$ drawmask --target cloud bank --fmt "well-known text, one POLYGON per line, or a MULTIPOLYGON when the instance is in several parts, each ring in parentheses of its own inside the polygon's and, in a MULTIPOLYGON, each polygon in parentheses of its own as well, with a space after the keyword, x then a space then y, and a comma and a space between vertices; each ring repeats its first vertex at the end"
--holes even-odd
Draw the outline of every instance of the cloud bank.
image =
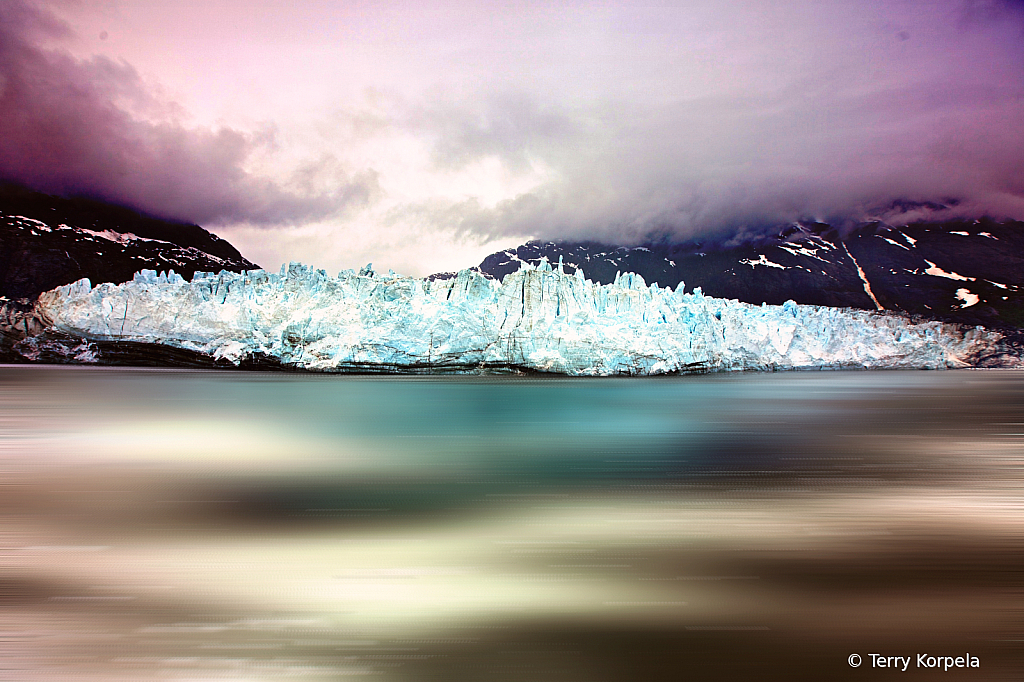
POLYGON ((17 182, 42 191, 96 198, 125 204, 158 216, 203 223, 249 221, 261 224, 292 224, 337 213, 347 207, 367 203, 378 189, 373 173, 363 173, 337 183, 329 192, 308 191, 299 175, 290 186, 248 171, 245 165, 253 155, 276 144, 273 128, 248 133, 230 128, 188 127, 181 122, 185 114, 172 102, 162 101, 130 64, 100 56, 82 61, 59 49, 40 47, 44 41, 71 37, 71 29, 44 8, 18 0, 0 2, 0 179, 17 182))
MULTIPOLYGON (((759 226, 808 217, 842 223, 877 216, 894 221, 923 217, 918 209, 902 215, 893 202, 956 200, 941 216, 990 214, 1024 219, 1024 13, 1020 4, 1000 2, 812 3, 792 2, 765 9, 751 3, 726 3, 720 17, 702 16, 702 30, 684 27, 701 5, 650 14, 632 13, 643 38, 618 33, 619 54, 647 49, 634 65, 658 75, 609 79, 601 96, 585 107, 554 109, 537 102, 513 106, 491 103, 433 118, 444 122, 435 153, 443 165, 496 154, 511 169, 522 165, 524 159, 541 159, 552 171, 550 181, 484 211, 472 202, 446 207, 438 219, 455 220, 469 231, 498 230, 508 234, 530 232, 545 237, 593 237, 633 242, 653 236, 730 235, 759 226), (673 42, 711 35, 704 46, 673 52, 673 42)), ((614 64, 597 62, 595 69, 614 71, 614 64)))
MULTIPOLYGON (((168 43, 187 42, 197 92, 216 93, 234 80, 261 94, 281 92, 289 107, 236 89, 238 123, 187 124, 190 114, 127 61, 102 54, 74 56, 60 47, 72 30, 39 6, 16 0, 0 5, 0 175, 54 192, 86 194, 135 206, 151 213, 228 226, 259 249, 260 262, 319 257, 335 264, 407 250, 401 263, 414 272, 449 266, 414 265, 437 242, 432 258, 452 245, 534 237, 633 242, 649 238, 737 237, 780 222, 811 217, 839 223, 879 215, 898 222, 894 201, 957 200, 944 214, 1024 218, 1024 6, 1007 0, 778 0, 697 0, 641 6, 624 2, 520 3, 513 7, 473 1, 379 5, 325 2, 290 11, 285 4, 224 0, 214 6, 222 33, 203 3, 191 4, 168 43), (236 59, 221 58, 228 43, 236 59)), ((168 12, 166 4, 139 2, 121 8, 143 24, 148 12, 168 12)), ((169 78, 189 53, 172 51, 152 67, 169 78)), ((165 19, 151 19, 151 30, 160 31, 165 19)))

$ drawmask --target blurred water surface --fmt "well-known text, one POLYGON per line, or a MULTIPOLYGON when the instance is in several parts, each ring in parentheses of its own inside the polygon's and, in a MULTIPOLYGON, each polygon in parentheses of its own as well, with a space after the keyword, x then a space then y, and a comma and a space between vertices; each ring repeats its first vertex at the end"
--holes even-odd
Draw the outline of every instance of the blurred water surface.
POLYGON ((868 654, 978 656, 981 668, 956 671, 970 680, 1019 679, 1024 668, 1024 497, 1024 373, 1011 371, 823 372, 584 380, 527 377, 403 378, 76 368, 0 367, 0 680, 282 679, 499 680, 851 679, 860 676, 932 679, 942 670, 872 668, 868 654), (857 651, 867 662, 857 670, 846 662, 857 651))

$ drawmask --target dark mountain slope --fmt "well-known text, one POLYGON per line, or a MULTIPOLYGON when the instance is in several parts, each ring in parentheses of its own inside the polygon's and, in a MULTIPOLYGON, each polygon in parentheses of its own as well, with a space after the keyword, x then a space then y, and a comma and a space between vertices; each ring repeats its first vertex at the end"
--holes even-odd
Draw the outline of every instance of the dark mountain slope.
POLYGON ((30 191, 14 185, 0 185, 0 295, 13 300, 32 299, 43 291, 87 277, 95 284, 102 282, 120 283, 129 280, 140 269, 173 270, 188 279, 196 271, 242 271, 259 267, 244 258, 232 245, 198 226, 168 221, 146 216, 127 208, 81 198, 68 199, 30 191))
POLYGON ((478 269, 499 279, 518 269, 522 260, 536 265, 542 258, 556 264, 561 258, 568 273, 580 268, 588 278, 605 284, 614 281, 617 272, 637 272, 647 281, 675 287, 682 281, 688 290, 699 287, 708 295, 756 303, 781 304, 791 299, 798 303, 867 309, 881 308, 932 318, 1004 329, 1024 327, 1024 223, 984 220, 920 223, 897 228, 878 223, 866 223, 845 236, 825 223, 799 223, 780 229, 774 237, 729 248, 710 248, 695 242, 684 244, 649 244, 637 247, 618 247, 592 242, 533 242, 486 257, 478 269))

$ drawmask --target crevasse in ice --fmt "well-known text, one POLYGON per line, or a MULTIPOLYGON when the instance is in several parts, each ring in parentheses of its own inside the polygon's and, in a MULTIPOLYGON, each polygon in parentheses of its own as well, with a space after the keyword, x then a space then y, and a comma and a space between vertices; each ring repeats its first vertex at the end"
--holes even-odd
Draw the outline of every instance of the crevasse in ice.
POLYGON ((36 307, 49 324, 64 332, 92 340, 129 340, 162 344, 199 351, 237 363, 249 354, 264 354, 292 366, 313 370, 338 371, 372 367, 398 371, 463 370, 509 367, 577 375, 658 374, 685 371, 843 367, 937 368, 963 366, 997 339, 981 328, 965 329, 934 322, 914 324, 899 316, 805 305, 759 306, 703 296, 699 288, 690 293, 646 284, 638 274, 623 274, 613 284, 601 285, 543 264, 535 268, 527 265, 499 282, 467 269, 448 281, 375 274, 370 267, 333 276, 293 262, 274 274, 266 271, 197 273, 189 283, 177 275, 142 271, 126 284, 92 286, 87 279, 43 293, 36 307))

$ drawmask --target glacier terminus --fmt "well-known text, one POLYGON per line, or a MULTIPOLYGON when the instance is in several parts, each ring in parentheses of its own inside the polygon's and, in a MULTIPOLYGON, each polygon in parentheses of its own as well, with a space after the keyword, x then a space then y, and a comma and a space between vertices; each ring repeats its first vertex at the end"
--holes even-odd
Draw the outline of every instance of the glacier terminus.
MULTIPOLYGON (((92 286, 87 278, 40 294, 32 313, 38 326, 88 343, 132 341, 193 351, 236 364, 248 357, 267 356, 290 368, 318 371, 453 372, 537 371, 577 376, 646 375, 718 371, 817 368, 946 368, 974 366, 1000 342, 1000 332, 930 321, 918 322, 893 314, 786 303, 780 306, 750 304, 704 296, 699 288, 691 292, 646 284, 640 276, 628 273, 603 286, 543 262, 538 266, 524 265, 501 282, 469 269, 450 279, 423 279, 375 273, 370 266, 336 276, 293 262, 275 273, 263 271, 196 273, 189 282, 176 274, 142 270, 129 283, 92 286)), ((90 361, 86 351, 78 359, 90 361)))

